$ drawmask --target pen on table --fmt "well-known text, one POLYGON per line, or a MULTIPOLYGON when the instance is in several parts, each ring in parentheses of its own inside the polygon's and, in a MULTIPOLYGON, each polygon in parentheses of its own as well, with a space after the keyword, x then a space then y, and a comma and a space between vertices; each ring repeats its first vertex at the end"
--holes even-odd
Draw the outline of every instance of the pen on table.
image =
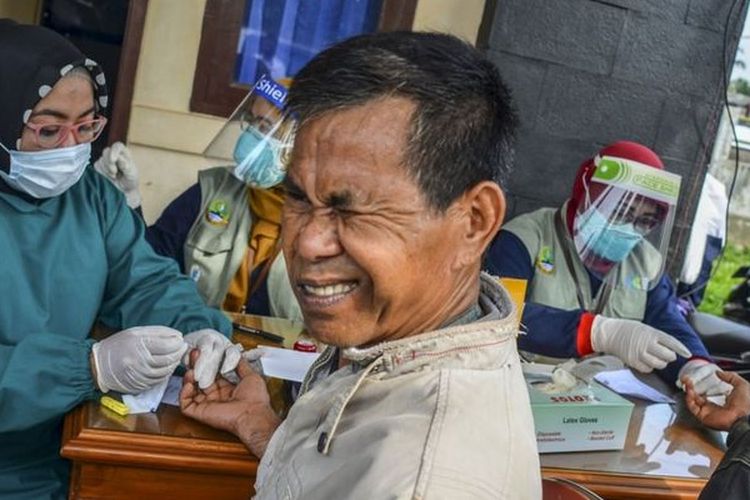
POLYGON ((232 323, 234 329, 246 333, 252 334, 265 339, 268 340, 279 343, 284 343, 284 337, 274 334, 252 327, 236 323, 232 323))

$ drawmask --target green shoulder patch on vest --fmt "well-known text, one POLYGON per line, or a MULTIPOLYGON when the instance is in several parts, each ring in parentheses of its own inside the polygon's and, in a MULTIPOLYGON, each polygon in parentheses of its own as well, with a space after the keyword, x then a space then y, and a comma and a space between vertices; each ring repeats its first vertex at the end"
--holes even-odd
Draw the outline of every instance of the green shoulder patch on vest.
POLYGON ((643 291, 649 291, 650 280, 646 276, 634 275, 629 275, 624 281, 626 286, 630 288, 643 291))
POLYGON ((212 224, 222 226, 227 225, 230 217, 231 211, 226 201, 219 199, 211 201, 207 209, 206 216, 207 221, 212 224))
POLYGON ((537 256, 536 263, 536 267, 542 272, 546 274, 551 274, 554 270, 555 267, 554 262, 554 254, 550 246, 542 246, 537 256))

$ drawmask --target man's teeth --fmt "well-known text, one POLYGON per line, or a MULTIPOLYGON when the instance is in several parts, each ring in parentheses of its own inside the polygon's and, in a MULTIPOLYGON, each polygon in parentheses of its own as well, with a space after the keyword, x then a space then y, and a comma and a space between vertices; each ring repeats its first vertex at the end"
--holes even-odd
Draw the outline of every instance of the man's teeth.
POLYGON ((346 284, 340 284, 321 286, 302 285, 303 290, 308 293, 316 296, 327 297, 346 293, 355 288, 355 283, 348 283, 346 284))

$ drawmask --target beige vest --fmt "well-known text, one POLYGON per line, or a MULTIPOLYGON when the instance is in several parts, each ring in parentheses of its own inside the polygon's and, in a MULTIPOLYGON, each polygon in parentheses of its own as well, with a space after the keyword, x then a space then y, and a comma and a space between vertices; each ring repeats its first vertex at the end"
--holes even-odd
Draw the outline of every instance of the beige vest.
MULTIPOLYGON (((251 212, 248 208, 248 190, 246 185, 234 177, 229 167, 216 167, 198 172, 202 199, 199 214, 188 234, 184 248, 185 272, 196 282, 199 292, 209 306, 221 308, 229 287, 245 256, 253 220, 251 212), (211 216, 213 220, 209 220, 209 211, 213 212, 211 216)), ((302 316, 288 280, 283 254, 279 253, 266 278, 271 311, 271 315, 290 319, 301 320, 302 316)))
MULTIPOLYGON (((560 241, 555 230, 555 214, 558 209, 544 208, 522 215, 507 223, 503 228, 518 237, 524 244, 529 254, 534 271, 534 275, 528 286, 526 301, 566 310, 583 309, 610 317, 624 319, 642 320, 645 313, 648 290, 658 281, 661 261, 660 253, 646 241, 640 244, 621 265, 614 280, 610 296, 607 300, 601 300, 605 286, 601 286, 596 296, 592 296, 588 274, 576 251, 572 237, 566 228, 564 241, 560 241), (568 248, 572 269, 568 266, 563 249, 568 248), (579 305, 577 287, 584 303, 579 305)), ((562 209, 562 215, 566 210, 567 202, 562 209)))

